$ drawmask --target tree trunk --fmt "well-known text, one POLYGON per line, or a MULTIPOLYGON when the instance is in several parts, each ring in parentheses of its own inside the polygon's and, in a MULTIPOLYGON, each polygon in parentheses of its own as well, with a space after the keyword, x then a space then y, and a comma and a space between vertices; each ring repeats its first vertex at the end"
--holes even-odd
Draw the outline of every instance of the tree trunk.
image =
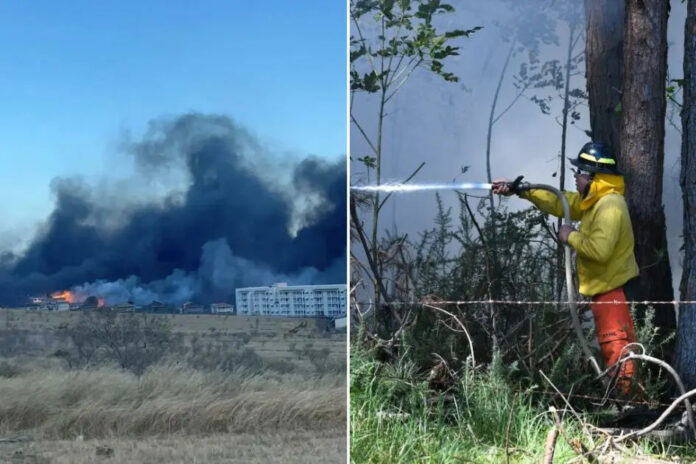
MULTIPOLYGON (((682 113, 682 152, 680 181, 684 205, 683 221, 684 251, 683 271, 680 287, 681 300, 696 300, 696 103, 696 0, 688 0, 685 31, 683 104, 682 113)), ((677 345, 677 369, 687 389, 696 388, 696 305, 680 305, 677 345)))
MULTIPOLYGON (((626 198, 631 216, 636 243, 635 250, 640 271, 639 284, 642 299, 672 301, 674 297, 667 247, 665 219, 662 202, 666 95, 668 1, 660 0, 627 0, 625 14, 624 60, 621 133, 621 149, 619 157, 619 167, 623 170, 626 183, 626 198)), ((674 329, 676 325, 673 304, 655 306, 655 324, 663 330, 663 334, 674 329)), ((671 350, 667 346, 661 355, 668 360, 671 350)))
POLYGON ((586 22, 587 35, 585 52, 587 85, 590 113, 590 122, 593 141, 604 142, 616 155, 620 153, 621 114, 620 109, 623 74, 624 9, 624 2, 620 0, 585 0, 586 22))

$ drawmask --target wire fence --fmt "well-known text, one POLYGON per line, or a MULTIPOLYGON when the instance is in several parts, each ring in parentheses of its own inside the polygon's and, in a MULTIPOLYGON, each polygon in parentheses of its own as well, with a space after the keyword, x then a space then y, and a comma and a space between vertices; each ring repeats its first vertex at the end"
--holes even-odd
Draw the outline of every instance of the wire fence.
MULTIPOLYGON (((599 403, 603 403, 607 402, 607 397, 580 394, 573 392, 561 392, 541 390, 536 390, 528 389, 524 390, 514 389, 513 393, 524 395, 524 394, 544 396, 553 396, 561 398, 565 397, 568 401, 574 398, 584 399, 599 403)), ((623 398, 611 398, 610 401, 614 403, 639 405, 662 406, 667 407, 672 404, 658 401, 633 400, 623 398)))
MULTIPOLYGON (((611 300, 603 301, 581 300, 572 301, 564 300, 533 300, 529 301, 521 300, 510 300, 488 299, 486 300, 427 300, 395 301, 381 302, 381 304, 395 306, 404 305, 421 305, 425 304, 436 305, 468 305, 491 304, 528 305, 552 305, 573 304, 577 305, 582 304, 602 305, 607 304, 619 304, 626 303, 630 305, 685 305, 696 304, 696 300, 682 300, 662 301, 640 300, 611 300)), ((364 305, 372 304, 375 302, 369 301, 354 301, 353 303, 364 305)))

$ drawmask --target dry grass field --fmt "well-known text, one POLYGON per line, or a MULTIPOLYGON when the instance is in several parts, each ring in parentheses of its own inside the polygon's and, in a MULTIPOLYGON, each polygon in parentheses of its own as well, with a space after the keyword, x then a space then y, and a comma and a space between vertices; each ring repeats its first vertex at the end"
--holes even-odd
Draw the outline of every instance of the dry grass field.
POLYGON ((88 464, 97 463, 120 464, 146 463, 157 464, 216 464, 220 463, 243 464, 263 464, 279 462, 290 464, 305 464, 344 463, 346 458, 346 435, 335 431, 291 432, 254 434, 216 435, 203 437, 177 436, 166 438, 127 439, 71 440, 31 442, 18 442, 10 444, 0 444, 0 462, 18 464, 88 464))
POLYGON ((28 313, 4 309, 0 316, 0 462, 20 463, 163 462, 181 463, 256 462, 344 462, 346 454, 346 426, 345 334, 332 333, 313 320, 283 319, 201 315, 164 315, 156 317, 169 318, 174 339, 182 346, 138 375, 111 364, 72 368, 54 352, 71 349, 70 337, 65 334, 76 321, 77 313, 28 313), (205 362, 209 358, 224 358, 231 355, 253 357, 254 362, 221 369, 205 362), (322 357, 323 363, 317 363, 313 356, 322 357))
MULTIPOLYGON (((171 324, 173 333, 179 337, 182 344, 210 351, 221 349, 249 349, 268 362, 284 362, 301 370, 312 370, 312 356, 326 356, 329 362, 338 367, 346 361, 346 334, 326 330, 326 322, 315 319, 200 314, 202 315, 153 315, 153 317, 166 319, 171 324)), ((66 330, 80 317, 81 312, 61 312, 31 311, 0 309, 0 354, 5 356, 20 355, 49 356, 59 350, 64 349, 71 344, 66 330)))

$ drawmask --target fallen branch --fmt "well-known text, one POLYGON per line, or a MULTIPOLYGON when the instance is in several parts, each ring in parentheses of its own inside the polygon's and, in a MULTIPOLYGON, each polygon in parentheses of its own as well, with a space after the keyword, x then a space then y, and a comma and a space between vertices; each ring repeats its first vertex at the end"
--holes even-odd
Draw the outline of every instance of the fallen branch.
MULTIPOLYGON (((629 352, 626 356, 621 358, 612 366, 601 373, 600 375, 603 376, 612 369, 616 368, 618 372, 621 365, 630 360, 636 359, 657 364, 667 371, 673 377, 683 397, 686 392, 685 388, 678 374, 667 362, 651 356, 629 352)), ((683 400, 685 405, 688 424, 696 438, 696 427, 693 416, 693 409, 687 395, 683 400)))
POLYGON ((690 397, 696 395, 696 389, 693 389, 677 398, 661 415, 657 420, 650 425, 640 430, 632 432, 624 436, 617 439, 617 442, 623 441, 629 438, 634 437, 638 437, 649 433, 662 423, 679 404, 690 397))
POLYGON ((515 403, 517 399, 517 395, 514 395, 512 402, 510 406, 510 410, 506 427, 506 440, 505 444, 506 460, 507 464, 511 463, 510 462, 510 454, 509 447, 510 435, 510 431, 512 419, 514 413, 514 409, 515 403))
POLYGON ((552 427, 549 431, 547 435, 546 441, 543 458, 543 464, 552 464, 555 451, 556 442, 558 437, 559 432, 557 427, 552 427))
MULTIPOLYGON (((586 424, 572 406, 562 393, 544 373, 543 371, 539 370, 539 371, 542 376, 561 397, 575 417, 581 425, 585 434, 588 438, 593 448, 595 447, 595 445, 591 435, 587 429, 586 424)), ((595 428, 594 426, 591 427, 595 428)))
POLYGON ((549 410, 552 414, 556 423, 556 427, 561 433, 568 444, 578 455, 582 457, 586 457, 589 461, 593 463, 597 461, 593 454, 588 450, 581 440, 577 439, 574 440, 570 438, 563 427, 561 420, 555 407, 551 406, 549 410))

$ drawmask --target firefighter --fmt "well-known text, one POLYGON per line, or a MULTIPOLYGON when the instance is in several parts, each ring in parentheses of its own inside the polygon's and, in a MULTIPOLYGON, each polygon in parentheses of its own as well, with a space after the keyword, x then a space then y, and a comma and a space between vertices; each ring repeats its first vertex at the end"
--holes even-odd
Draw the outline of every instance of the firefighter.
MULTIPOLYGON (((578 230, 566 225, 560 228, 558 237, 561 242, 570 246, 576 251, 576 262, 580 293, 591 298, 591 307, 594 318, 597 336, 606 367, 614 365, 621 355, 625 346, 636 341, 635 330, 624 291, 624 285, 640 273, 634 254, 634 238, 627 205, 623 196, 625 187, 623 176, 617 165, 617 160, 603 143, 591 142, 584 145, 575 159, 570 159, 575 177, 577 192, 563 192, 569 204, 571 219, 581 222, 578 230)), ((519 193, 520 197, 530 201, 545 213, 563 217, 562 205, 556 194, 543 190, 530 190, 519 193)), ((629 394, 634 370, 633 360, 624 363, 619 374, 618 386, 624 394, 629 394)), ((505 196, 512 195, 508 179, 493 182, 493 192, 505 196)))

